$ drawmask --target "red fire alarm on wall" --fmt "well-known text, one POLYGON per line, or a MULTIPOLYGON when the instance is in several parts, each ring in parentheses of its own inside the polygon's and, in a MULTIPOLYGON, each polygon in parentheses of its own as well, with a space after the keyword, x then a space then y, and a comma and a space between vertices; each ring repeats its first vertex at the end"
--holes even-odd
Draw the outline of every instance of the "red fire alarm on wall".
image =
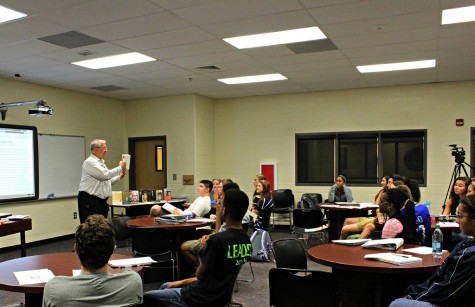
POLYGON ((464 124, 464 119, 456 119, 456 126, 463 126, 464 124))

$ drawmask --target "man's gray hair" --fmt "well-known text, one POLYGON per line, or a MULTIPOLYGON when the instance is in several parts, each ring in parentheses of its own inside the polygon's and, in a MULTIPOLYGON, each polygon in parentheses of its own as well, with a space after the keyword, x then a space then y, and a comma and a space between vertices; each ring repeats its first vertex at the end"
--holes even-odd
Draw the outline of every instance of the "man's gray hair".
POLYGON ((90 149, 92 152, 95 148, 99 148, 103 145, 101 144, 104 144, 107 142, 104 140, 98 139, 94 139, 90 144, 90 149))

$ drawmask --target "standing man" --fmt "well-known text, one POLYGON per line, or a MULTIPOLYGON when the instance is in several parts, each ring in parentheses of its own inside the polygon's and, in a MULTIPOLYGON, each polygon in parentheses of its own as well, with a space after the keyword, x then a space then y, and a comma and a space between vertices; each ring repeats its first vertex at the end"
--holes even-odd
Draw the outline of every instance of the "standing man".
POLYGON ((84 161, 82 170, 81 179, 79 186, 78 203, 78 207, 80 222, 83 223, 89 215, 96 214, 100 214, 107 218, 109 209, 107 200, 112 194, 112 190, 111 185, 115 183, 124 177, 126 172, 126 163, 121 160, 118 166, 112 169, 107 168, 103 159, 107 153, 106 140, 95 139, 90 143, 91 155, 84 161))

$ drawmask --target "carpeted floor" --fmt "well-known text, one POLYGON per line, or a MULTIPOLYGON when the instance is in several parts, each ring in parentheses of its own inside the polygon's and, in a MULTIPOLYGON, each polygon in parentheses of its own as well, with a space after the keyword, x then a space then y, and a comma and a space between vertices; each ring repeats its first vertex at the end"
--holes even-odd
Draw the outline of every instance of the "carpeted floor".
MULTIPOLYGON (((252 262, 252 268, 254 272, 254 282, 247 282, 243 280, 251 280, 252 276, 249 264, 245 264, 242 268, 238 278, 239 280, 233 294, 233 301, 241 304, 246 307, 257 307, 268 306, 269 301, 268 280, 268 273, 271 268, 276 267, 272 259, 270 262, 252 262)), ((60 238, 54 240, 49 240, 46 242, 27 244, 27 256, 49 253, 60 252, 68 252, 72 251, 73 243, 73 236, 60 238)), ((6 306, 18 303, 24 303, 24 295, 21 293, 9 292, 0 290, 0 306, 6 306)), ((0 250, 0 261, 4 261, 16 258, 20 256, 19 246, 14 248, 8 248, 0 250)), ((297 236, 290 233, 289 229, 287 228, 278 228, 271 232, 272 239, 275 240, 286 238, 294 238, 297 236)), ((330 268, 320 265, 308 260, 308 268, 317 270, 330 271, 330 268)), ((116 253, 131 255, 132 251, 130 246, 116 248, 116 253)))

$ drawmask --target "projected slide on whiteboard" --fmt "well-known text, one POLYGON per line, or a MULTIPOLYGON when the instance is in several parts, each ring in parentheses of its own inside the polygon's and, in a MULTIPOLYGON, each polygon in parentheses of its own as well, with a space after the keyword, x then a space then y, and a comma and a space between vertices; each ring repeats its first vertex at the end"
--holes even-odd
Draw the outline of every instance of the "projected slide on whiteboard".
POLYGON ((1 172, 0 181, 0 202, 37 199, 39 190, 38 185, 38 152, 37 131, 36 127, 26 126, 8 125, 0 124, 0 168, 1 172))

